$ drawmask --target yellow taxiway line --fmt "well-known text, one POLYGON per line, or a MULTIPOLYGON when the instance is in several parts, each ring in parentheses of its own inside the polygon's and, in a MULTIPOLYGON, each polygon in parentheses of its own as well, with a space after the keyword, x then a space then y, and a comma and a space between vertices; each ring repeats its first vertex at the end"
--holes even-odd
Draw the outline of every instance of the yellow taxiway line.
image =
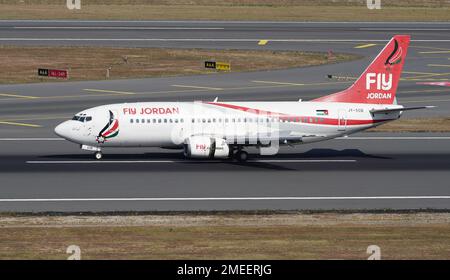
POLYGON ((450 67, 450 65, 435 64, 429 64, 426 66, 433 67, 450 67))
POLYGON ((264 83, 269 84, 286 85, 299 86, 303 86, 306 84, 296 83, 284 82, 268 81, 255 80, 251 82, 256 83, 264 83))
POLYGON ((422 93, 423 91, 423 93, 440 92, 450 92, 450 88, 445 89, 445 88, 443 89, 437 89, 421 90, 415 90, 403 91, 399 91, 399 93, 422 93))
POLYGON ((421 54, 445 54, 450 53, 450 50, 445 50, 447 51, 428 51, 418 52, 421 54))
POLYGON ((84 91, 91 92, 97 92, 112 93, 121 94, 130 95, 137 94, 133 92, 121 91, 107 90, 99 89, 83 89, 84 91))
POLYGON ((360 45, 354 47, 355 49, 359 49, 371 47, 378 45, 376 44, 370 43, 372 44, 368 44, 360 45))
POLYGON ((14 122, 4 121, 0 121, 0 125, 4 124, 5 125, 21 126, 26 127, 28 127, 39 128, 43 126, 39 125, 23 123, 14 122))
POLYGON ((225 90, 222 88, 208 87, 198 86, 182 85, 170 85, 174 87, 189 88, 197 89, 210 90, 225 90))
POLYGON ((0 96, 9 97, 19 98, 32 99, 36 99, 40 97, 31 96, 29 96, 14 94, 4 93, 0 93, 0 96))
POLYGON ((428 102, 426 103, 433 102, 446 102, 450 101, 450 99, 444 99, 440 100, 418 100, 408 101, 404 101, 400 102, 403 104, 404 103, 419 103, 428 102))

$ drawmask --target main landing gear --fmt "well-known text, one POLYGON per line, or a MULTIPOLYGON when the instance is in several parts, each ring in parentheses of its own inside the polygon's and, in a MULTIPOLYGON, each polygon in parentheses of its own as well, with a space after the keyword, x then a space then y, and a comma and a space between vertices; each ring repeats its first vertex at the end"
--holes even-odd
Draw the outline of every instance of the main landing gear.
POLYGON ((232 158, 240 162, 246 162, 248 159, 248 153, 240 148, 233 153, 232 158))

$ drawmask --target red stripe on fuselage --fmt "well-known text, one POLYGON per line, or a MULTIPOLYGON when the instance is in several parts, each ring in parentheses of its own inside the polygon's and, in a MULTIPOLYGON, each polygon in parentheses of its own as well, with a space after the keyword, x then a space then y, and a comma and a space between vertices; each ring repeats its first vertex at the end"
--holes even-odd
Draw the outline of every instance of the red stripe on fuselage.
POLYGON ((110 134, 115 130, 118 128, 118 120, 116 119, 114 123, 113 127, 103 134, 104 137, 108 136, 110 134))
MULTIPOLYGON (((207 104, 214 105, 237 110, 244 112, 251 113, 258 115, 263 115, 269 117, 276 117, 282 120, 292 121, 290 122, 312 123, 324 125, 339 125, 339 119, 330 118, 326 118, 322 116, 298 116, 262 110, 245 107, 236 105, 220 103, 210 102, 206 102, 207 104), (316 122, 315 119, 320 119, 320 121, 316 122)), ((374 120, 372 119, 368 120, 344 119, 341 121, 347 124, 345 125, 362 125, 378 123, 387 121, 396 120, 394 119, 388 119, 374 120)))

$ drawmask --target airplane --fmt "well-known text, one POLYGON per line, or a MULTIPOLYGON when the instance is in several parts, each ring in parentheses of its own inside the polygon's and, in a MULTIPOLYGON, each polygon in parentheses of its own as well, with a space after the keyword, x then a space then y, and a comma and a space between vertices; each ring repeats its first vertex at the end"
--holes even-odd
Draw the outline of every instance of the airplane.
POLYGON ((348 88, 339 92, 308 101, 256 102, 219 102, 217 98, 211 102, 147 102, 112 104, 95 107, 77 113, 73 118, 58 125, 55 129, 55 133, 62 138, 80 145, 81 149, 93 152, 97 160, 103 159, 102 149, 108 147, 159 147, 171 149, 183 149, 186 158, 223 159, 231 159, 243 162, 249 158, 245 149, 252 146, 260 149, 261 153, 276 154, 280 145, 293 145, 317 142, 345 136, 399 119, 404 111, 429 108, 435 106, 405 107, 397 104, 396 92, 410 41, 410 35, 395 35, 387 44, 357 80, 348 88))

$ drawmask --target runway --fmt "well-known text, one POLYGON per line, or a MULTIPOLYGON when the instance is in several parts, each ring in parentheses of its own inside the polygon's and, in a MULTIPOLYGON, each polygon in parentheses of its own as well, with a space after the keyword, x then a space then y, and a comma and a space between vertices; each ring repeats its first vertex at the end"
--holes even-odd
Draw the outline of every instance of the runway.
POLYGON ((356 78, 394 33, 411 33, 413 37, 398 95, 399 103, 406 106, 437 105, 435 109, 404 113, 404 117, 449 117, 450 88, 420 85, 416 82, 449 80, 449 68, 429 65, 447 65, 450 52, 450 23, 375 23, 314 23, 230 22, 154 22, 0 21, 0 44, 47 45, 96 45, 201 48, 290 49, 357 53, 364 56, 362 60, 324 66, 272 71, 147 79, 10 85, 0 85, 0 211, 114 211, 227 210, 366 209, 448 209, 450 205, 450 134, 391 134, 365 133, 321 143, 283 148, 278 157, 259 157, 254 149, 251 161, 245 164, 228 161, 190 161, 183 158, 180 152, 157 149, 129 149, 105 150, 105 161, 93 162, 91 154, 79 150, 77 146, 57 138, 53 133, 54 126, 82 109, 108 103, 144 101, 161 101, 226 100, 307 100, 346 88, 352 81, 327 79, 327 74, 356 78), (268 45, 263 47, 257 45, 258 39, 269 39, 268 45))

